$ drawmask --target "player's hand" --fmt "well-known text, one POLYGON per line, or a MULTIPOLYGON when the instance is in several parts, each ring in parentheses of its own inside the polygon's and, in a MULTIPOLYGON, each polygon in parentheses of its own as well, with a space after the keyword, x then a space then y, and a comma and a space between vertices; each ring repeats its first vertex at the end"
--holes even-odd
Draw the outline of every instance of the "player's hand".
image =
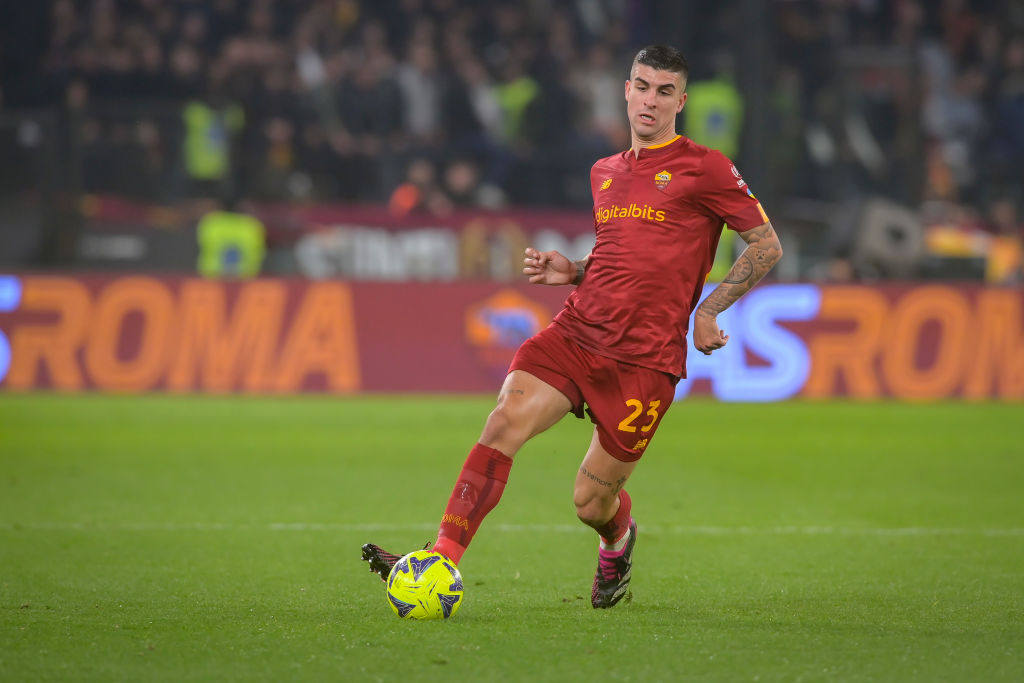
POLYGON ((726 334, 719 329, 716 318, 698 310, 694 317, 693 342, 696 349, 706 355, 710 355, 714 351, 725 346, 729 338, 726 334))
POLYGON ((562 254, 556 251, 541 252, 531 247, 525 250, 523 273, 529 278, 529 282, 536 284, 557 285, 567 285, 572 283, 576 277, 577 271, 575 264, 562 254))

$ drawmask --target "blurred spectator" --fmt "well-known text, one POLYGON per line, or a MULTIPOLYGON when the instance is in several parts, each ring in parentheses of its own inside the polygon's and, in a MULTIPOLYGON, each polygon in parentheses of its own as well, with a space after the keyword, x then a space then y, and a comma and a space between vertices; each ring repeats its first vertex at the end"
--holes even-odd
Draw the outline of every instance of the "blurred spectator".
POLYGON ((584 113, 581 123, 584 129, 602 137, 609 150, 621 150, 630 146, 629 130, 623 112, 624 84, 630 74, 620 73, 621 65, 616 63, 611 49, 607 44, 600 42, 590 47, 582 64, 574 70, 572 78, 573 86, 584 113))
POLYGON ((496 88, 496 96, 501 112, 503 122, 501 140, 518 152, 526 152, 527 140, 523 125, 525 114, 528 108, 540 94, 540 88, 537 82, 528 72, 524 63, 515 57, 510 57, 501 69, 501 79, 496 88))
POLYGON ((171 47, 169 62, 170 68, 170 93, 174 98, 185 99, 200 95, 204 89, 204 59, 198 47, 182 41, 171 47))
POLYGON ((449 162, 444 171, 444 189, 454 206, 465 208, 478 208, 483 207, 495 209, 504 205, 505 201, 504 193, 498 187, 483 182, 479 168, 472 159, 464 158, 459 158, 449 162))
POLYGON ((402 104, 401 93, 393 76, 394 58, 387 47, 383 29, 379 24, 373 24, 364 37, 361 53, 350 74, 341 84, 338 94, 338 109, 346 134, 350 136, 346 151, 362 166, 362 190, 359 197, 380 202, 386 199, 389 190, 401 182, 401 168, 396 154, 404 149, 402 125, 402 104))
POLYGON ((199 248, 197 270, 202 276, 214 278, 250 278, 259 275, 265 253, 265 228, 260 221, 243 210, 236 201, 231 200, 203 215, 196 226, 199 248))
POLYGON ((444 138, 452 155, 465 155, 473 157, 485 166, 487 181, 504 186, 512 155, 501 143, 503 127, 503 115, 496 88, 484 64, 470 55, 457 63, 454 79, 446 89, 443 104, 444 138))
POLYGON ((396 80, 402 94, 402 103, 403 127, 414 147, 429 146, 437 143, 440 138, 442 105, 444 82, 439 69, 436 50, 430 42, 420 40, 409 47, 407 60, 397 67, 396 80))
POLYGON ((971 66, 957 67, 950 51, 940 44, 934 43, 925 46, 921 52, 926 88, 922 112, 923 131, 936 143, 941 163, 948 167, 954 186, 945 189, 955 198, 968 194, 976 178, 977 159, 973 155, 981 138, 985 123, 980 99, 984 83, 982 74, 971 66))
POLYGON ((232 145, 245 124, 245 113, 240 105, 229 100, 222 81, 211 79, 204 97, 189 101, 181 112, 184 125, 184 164, 188 186, 187 195, 195 197, 220 197, 232 180, 232 145))
POLYGON ((730 53, 719 51, 713 57, 713 78, 694 81, 687 85, 689 96, 684 111, 684 133, 698 143, 720 151, 731 159, 738 159, 744 112, 743 97, 735 85, 734 60, 730 53))
POLYGON ((1024 124, 1024 30, 1007 42, 1003 51, 1000 80, 993 86, 991 136, 987 161, 988 173, 986 179, 989 186, 999 191, 1017 195, 1018 200, 1024 192, 1024 124))
POLYGON ((1024 224, 1020 217, 1018 192, 1018 200, 1011 196, 998 197, 989 205, 989 226, 993 234, 991 247, 989 251, 986 272, 986 278, 989 282, 1005 284, 1024 284, 1024 224))
POLYGON ((475 2, 471 0, 134 0, 53 0, 48 3, 23 3, 0 14, 0 106, 8 110, 51 107, 62 112, 62 158, 72 165, 70 187, 164 201, 220 193, 225 185, 254 199, 388 202, 418 183, 431 164, 439 192, 457 205, 530 204, 589 207, 589 168, 597 158, 628 147, 621 66, 644 44, 660 39, 680 46, 693 67, 684 133, 736 157, 747 175, 770 176, 763 189, 783 231, 790 206, 806 225, 823 226, 832 212, 879 198, 893 199, 928 220, 931 203, 941 202, 990 226, 1007 224, 1004 197, 1019 201, 1024 183, 1024 15, 1018 2, 987 0, 789 0, 769 4, 756 42, 743 15, 752 5, 736 0, 709 3, 657 3, 652 0, 584 2, 475 2), (762 84, 749 76, 751 58, 768 78, 762 84))
POLYGON ((441 215, 449 213, 453 207, 453 202, 445 193, 438 181, 436 167, 430 160, 423 158, 416 158, 409 164, 405 181, 395 188, 388 201, 388 207, 391 213, 398 216, 419 212, 441 215))

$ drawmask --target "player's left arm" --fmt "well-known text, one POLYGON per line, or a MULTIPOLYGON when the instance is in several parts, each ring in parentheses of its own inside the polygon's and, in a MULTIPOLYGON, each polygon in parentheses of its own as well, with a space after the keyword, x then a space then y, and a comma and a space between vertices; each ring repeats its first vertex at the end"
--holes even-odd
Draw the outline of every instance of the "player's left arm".
POLYGON ((707 355, 726 344, 728 336, 718 328, 717 315, 728 308, 767 274, 780 259, 783 253, 780 241, 770 222, 758 226, 738 233, 747 245, 723 280, 705 299, 696 310, 694 317, 693 341, 696 349, 707 355))

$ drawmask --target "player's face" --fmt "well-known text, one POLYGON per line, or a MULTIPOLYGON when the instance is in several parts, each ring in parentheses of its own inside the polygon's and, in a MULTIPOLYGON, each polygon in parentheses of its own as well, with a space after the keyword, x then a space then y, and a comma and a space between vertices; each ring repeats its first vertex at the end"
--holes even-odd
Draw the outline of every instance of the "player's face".
POLYGON ((681 74, 669 71, 659 70, 644 64, 637 64, 625 86, 625 95, 629 124, 635 137, 643 141, 660 142, 668 139, 675 135, 675 117, 683 109, 687 96, 684 90, 685 84, 681 74))

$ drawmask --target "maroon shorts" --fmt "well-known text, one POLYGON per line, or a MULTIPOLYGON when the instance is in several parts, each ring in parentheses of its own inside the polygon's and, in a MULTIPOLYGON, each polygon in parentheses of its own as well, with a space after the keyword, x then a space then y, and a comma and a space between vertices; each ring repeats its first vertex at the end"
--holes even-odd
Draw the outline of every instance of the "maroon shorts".
POLYGON ((524 343, 517 352, 509 369, 528 372, 562 392, 571 401, 573 414, 582 419, 586 412, 597 428, 601 445, 617 459, 628 462, 639 460, 653 436, 662 416, 672 404, 677 380, 667 373, 607 358, 583 348, 564 335, 556 325, 550 325, 524 343))

